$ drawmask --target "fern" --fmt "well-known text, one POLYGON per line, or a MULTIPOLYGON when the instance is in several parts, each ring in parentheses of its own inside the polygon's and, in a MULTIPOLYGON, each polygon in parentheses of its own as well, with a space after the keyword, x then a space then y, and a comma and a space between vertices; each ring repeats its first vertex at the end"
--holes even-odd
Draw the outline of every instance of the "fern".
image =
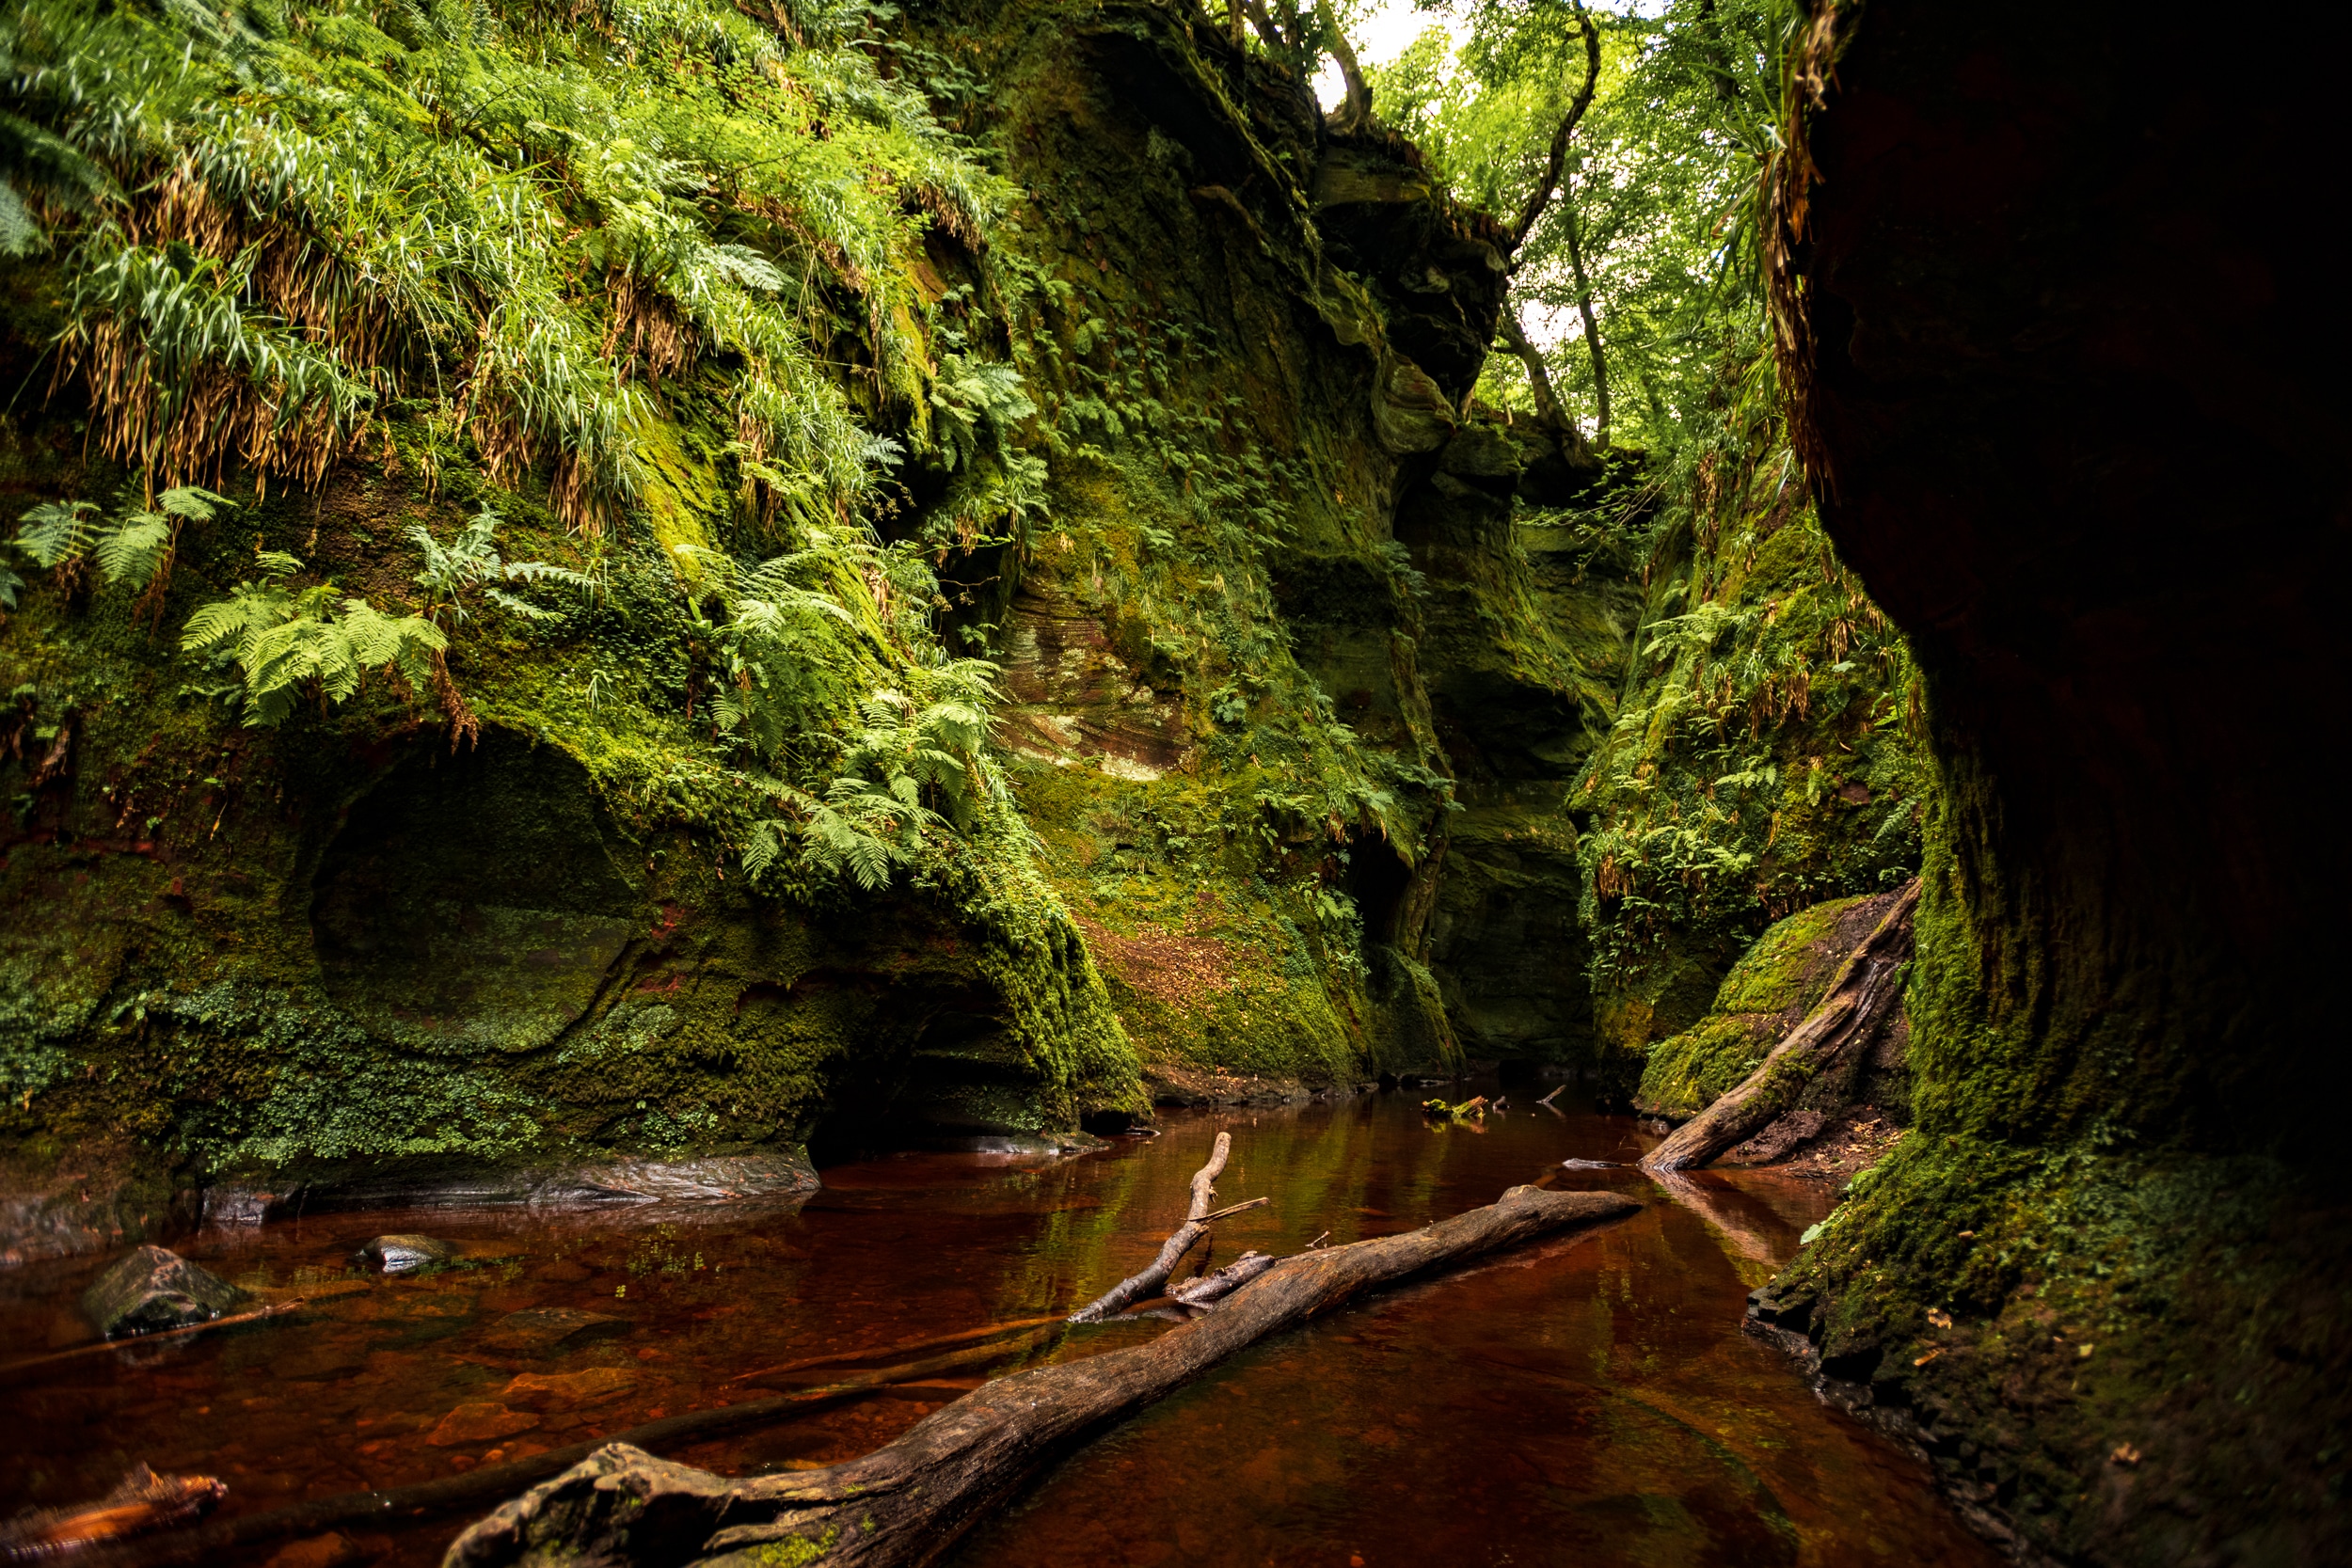
POLYGON ((501 516, 485 503, 448 546, 443 545, 423 526, 411 526, 406 534, 419 547, 423 563, 414 579, 425 592, 424 616, 436 625, 462 623, 471 615, 468 598, 479 592, 483 597, 528 619, 545 620, 555 614, 490 584, 551 582, 592 593, 598 584, 592 575, 538 561, 506 561, 495 546, 501 516))
POLYGON ((39 504, 23 515, 20 531, 13 543, 40 567, 52 570, 79 563, 91 552, 100 538, 101 527, 90 519, 99 509, 91 502, 72 500, 39 504))
POLYGON ((108 521, 97 520, 95 504, 77 500, 43 503, 24 513, 14 545, 40 566, 71 577, 94 561, 107 585, 126 584, 137 591, 156 586, 169 561, 183 522, 210 522, 221 508, 234 506, 228 499, 199 487, 184 486, 165 490, 152 510, 128 508, 108 521))
POLYGON ((182 649, 235 679, 211 689, 228 699, 248 727, 278 725, 306 695, 336 705, 355 695, 369 671, 391 671, 417 692, 436 685, 438 658, 448 647, 447 634, 422 615, 387 616, 360 598, 338 597, 331 582, 304 589, 289 588, 285 579, 302 569, 298 559, 281 552, 263 552, 260 577, 239 583, 229 598, 199 607, 183 628, 182 649))

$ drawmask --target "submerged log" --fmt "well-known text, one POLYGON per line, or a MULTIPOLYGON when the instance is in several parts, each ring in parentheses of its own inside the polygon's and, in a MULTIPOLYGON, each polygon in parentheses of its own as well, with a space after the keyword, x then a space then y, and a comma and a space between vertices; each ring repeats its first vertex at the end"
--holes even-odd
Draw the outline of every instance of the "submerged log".
POLYGON ((761 1425, 771 1425, 820 1405, 892 1391, 938 1373, 981 1365, 1031 1346, 1048 1332, 1036 1329, 1009 1339, 966 1348, 897 1366, 844 1374, 833 1382, 783 1394, 663 1417, 616 1433, 445 1478, 399 1487, 315 1498, 278 1510, 223 1520, 175 1536, 136 1544, 107 1558, 107 1568, 163 1568, 166 1564, 210 1563, 227 1553, 294 1535, 307 1535, 349 1525, 384 1524, 486 1503, 587 1460, 608 1444, 683 1446, 761 1425))
POLYGON ((1795 1105, 1808 1085, 1864 1047, 1900 1002, 1902 968, 1913 953, 1912 921, 1920 892, 1916 878, 1904 888, 1875 928, 1845 959, 1819 1005, 1774 1047, 1749 1077, 1671 1134, 1641 1161, 1645 1169, 1671 1171, 1705 1164, 1748 1139, 1795 1105))
POLYGON ((211 1476, 161 1476, 143 1464, 136 1464, 109 1496, 96 1502, 73 1508, 31 1512, 0 1525, 0 1560, 25 1561, 102 1547, 191 1519, 210 1509, 228 1494, 226 1485, 211 1476))
POLYGON ((691 1563, 736 1568, 774 1561, 881 1568, 931 1561, 1068 1441, 1155 1400, 1232 1354, 1367 1289, 1572 1227, 1598 1225, 1639 1210, 1638 1202, 1613 1193, 1556 1194, 1522 1185, 1495 1203, 1405 1234, 1296 1255, 1279 1263, 1206 1315, 1138 1346, 1023 1372, 984 1386, 870 1455, 823 1469, 735 1481, 615 1444, 475 1524, 451 1548, 443 1568, 494 1568, 561 1560, 641 1568, 691 1563))

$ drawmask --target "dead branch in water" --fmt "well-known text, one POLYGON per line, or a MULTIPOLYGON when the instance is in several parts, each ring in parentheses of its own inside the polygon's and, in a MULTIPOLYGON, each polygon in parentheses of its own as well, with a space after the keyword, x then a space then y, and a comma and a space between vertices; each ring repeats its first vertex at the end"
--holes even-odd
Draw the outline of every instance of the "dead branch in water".
POLYGON ((902 1341, 896 1344, 866 1350, 850 1349, 809 1357, 737 1375, 729 1383, 758 1382, 774 1377, 814 1369, 968 1342, 1066 1321, 1060 1314, 1011 1320, 957 1332, 902 1341))
POLYGON ((0 1381, 8 1380, 22 1372, 109 1351, 124 1351, 222 1329, 251 1323, 295 1311, 306 1304, 300 1299, 172 1329, 128 1336, 119 1339, 105 1339, 56 1353, 17 1361, 0 1368, 0 1381))
MULTIPOLYGON (((887 1568, 932 1560, 986 1511, 999 1503, 1066 1441, 1153 1401, 1244 1347, 1337 1305, 1359 1291, 1559 1230, 1620 1218, 1641 1205, 1614 1193, 1557 1194, 1522 1185, 1492 1204, 1408 1233, 1295 1256, 1277 1264, 1217 1308, 1143 1345, 1035 1370, 989 1383, 870 1455, 825 1469, 733 1481, 615 1443, 472 1526, 451 1548, 443 1568, 501 1568, 562 1560, 636 1568, 689 1563, 742 1568, 760 1561, 887 1568)), ((1206 1181, 1196 1176, 1194 1212, 1206 1212, 1206 1181)), ((1221 1166, 1228 1140, 1221 1134, 1213 1165, 1221 1166)))
POLYGON ((1186 1221, 1171 1234, 1152 1264, 1069 1316, 1073 1323, 1101 1323, 1134 1302, 1156 1294, 1187 1251, 1205 1234, 1216 1178, 1221 1174, 1231 1152, 1231 1133, 1220 1131, 1216 1136, 1210 1159, 1191 1179, 1191 1199, 1186 1221))
POLYGON ((1919 895, 1919 881, 1915 878, 1903 890, 1871 933, 1846 958, 1820 1004, 1778 1043, 1750 1076, 1668 1136, 1640 1163, 1652 1171, 1671 1171, 1708 1164, 1795 1107, 1799 1096, 1816 1077, 1865 1045, 1901 999, 1901 972, 1912 952, 1912 919, 1919 895))

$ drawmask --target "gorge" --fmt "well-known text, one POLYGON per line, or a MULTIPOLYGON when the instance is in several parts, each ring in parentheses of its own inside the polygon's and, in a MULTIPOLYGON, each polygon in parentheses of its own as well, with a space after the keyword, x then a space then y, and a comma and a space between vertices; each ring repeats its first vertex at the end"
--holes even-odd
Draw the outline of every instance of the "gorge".
MULTIPOLYGON (((2346 543, 2328 351, 2344 328, 2296 154, 2319 144, 2321 46, 2252 72, 2187 71, 2192 18, 1692 1, 1620 16, 1551 1, 1460 7, 1461 52, 1358 66, 1332 8, 1135 0, 137 5, 56 0, 4 24, 0 477, 18 531, 1 572, 1 900, 0 1306, 58 1350, 88 1337, 65 1306, 127 1248, 153 1242, 310 1306, 321 1382, 413 1418, 399 1483, 553 1433, 565 1404, 531 1378, 599 1376, 646 1422, 827 1333, 864 1342, 859 1296, 755 1285, 758 1338, 712 1326, 699 1248, 779 1282, 843 1204, 950 1259, 959 1235, 856 1196, 922 1171, 923 1204, 978 1213, 990 1290, 874 1264, 948 1329, 1071 1310, 1151 1250, 1196 1128, 1279 1143, 1284 1214, 1226 1227, 1268 1249, 1375 1240, 1539 1180, 1643 1203, 1620 1230, 1529 1253, 1599 1301, 1682 1269, 1696 1330, 1563 1328, 1601 1370, 1559 1354, 1511 1260, 1459 1287, 1532 1325, 1475 1350, 1692 1453, 1655 1548, 1678 1560, 1869 1557, 1835 1521, 1838 1487, 1959 1562, 1978 1549, 1938 1508, 2026 1561, 2324 1562, 2345 1556, 2351 1236, 2315 1162, 2342 1093, 2323 915, 2345 857, 2323 824, 2325 714, 2346 672, 2323 605, 2346 543), (1792 1480, 1722 1410, 1629 1371, 1670 1340, 1836 1475, 1792 1480), (1718 1172, 1637 1168, 1811 1028, 1718 1172), (339 1262, 387 1212, 458 1239, 424 1293, 339 1262), (519 1350, 492 1320, 590 1308, 612 1327, 519 1350), (1519 311, 1540 295, 1587 333, 1530 344, 1519 311), (532 1425, 440 1444, 481 1407, 532 1425), (1311 82, 1331 55, 1352 88, 1327 109, 1311 82)), ((255 1347, 277 1326, 194 1340, 158 1373, 109 1355, 110 1392, 44 1395, 11 1503, 50 1510, 93 1498, 140 1452, 96 1430, 159 1375, 320 1444, 255 1347)), ((968 1520, 970 1561, 1044 1552, 1058 1491, 1116 1497, 1103 1445, 968 1520)), ((1351 1471, 1328 1530, 1237 1509, 1251 1553, 1358 1551, 1375 1484, 1351 1471)), ((1609 1554, 1605 1514, 1547 1504, 1512 1549, 1609 1554)), ((347 1488, 256 1459, 227 1509, 347 1488)), ((1452 1371, 1430 1381, 1460 1456, 1489 1454, 1452 1371)), ((385 1539, 373 1560, 434 1560, 457 1515, 385 1539)), ((805 1459, 749 1442, 692 1460, 744 1475, 805 1459)), ((1347 1313, 1419 1323, 1448 1284, 1347 1313)), ((1359 1392, 1333 1431, 1409 1431, 1359 1392)), ((1282 1388, 1279 1350, 1207 1386, 1282 1388)), ((721 1560, 707 1530, 628 1561, 721 1560)), ((890 1437, 847 1424, 826 1465, 890 1437)))

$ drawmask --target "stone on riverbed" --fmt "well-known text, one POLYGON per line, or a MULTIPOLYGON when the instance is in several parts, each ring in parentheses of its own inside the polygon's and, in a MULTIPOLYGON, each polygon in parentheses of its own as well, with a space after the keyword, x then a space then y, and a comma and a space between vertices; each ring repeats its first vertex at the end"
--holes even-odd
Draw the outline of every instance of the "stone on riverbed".
POLYGON ((532 1308, 509 1314, 491 1329, 486 1338, 490 1348, 515 1354, 537 1353, 582 1342, 601 1336, 625 1332, 630 1325, 628 1319, 570 1308, 532 1308))
POLYGON ((104 1337, 151 1333, 214 1321, 240 1303, 245 1292, 165 1248, 144 1244, 118 1262, 87 1290, 80 1304, 85 1314, 104 1337))
POLYGON ((455 1248, 449 1243, 423 1234, 401 1233, 376 1237, 365 1243, 356 1255, 360 1261, 377 1266, 386 1274, 410 1273, 446 1262, 455 1256, 455 1248))
POLYGON ((502 1393, 508 1402, 542 1411, 563 1410, 612 1399, 631 1390, 638 1383, 638 1374, 629 1369, 603 1367, 567 1373, 521 1373, 513 1379, 502 1393))
POLYGON ((537 1428, 541 1424, 539 1416, 516 1411, 497 1402, 464 1402, 448 1413, 425 1440, 431 1446, 445 1447, 488 1442, 537 1428))

